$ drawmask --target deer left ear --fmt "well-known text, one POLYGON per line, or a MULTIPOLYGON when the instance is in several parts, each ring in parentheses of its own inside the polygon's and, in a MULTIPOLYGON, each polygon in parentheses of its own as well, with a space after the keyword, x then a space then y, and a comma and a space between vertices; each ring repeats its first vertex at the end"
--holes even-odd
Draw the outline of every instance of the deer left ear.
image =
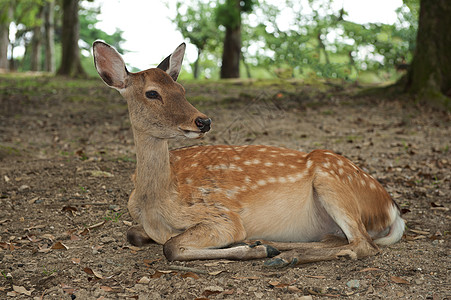
POLYGON ((174 81, 176 81, 179 75, 182 66, 183 58, 185 53, 186 47, 186 45, 187 44, 183 43, 177 47, 174 52, 163 60, 157 67, 157 68, 161 69, 166 72, 172 77, 174 81))

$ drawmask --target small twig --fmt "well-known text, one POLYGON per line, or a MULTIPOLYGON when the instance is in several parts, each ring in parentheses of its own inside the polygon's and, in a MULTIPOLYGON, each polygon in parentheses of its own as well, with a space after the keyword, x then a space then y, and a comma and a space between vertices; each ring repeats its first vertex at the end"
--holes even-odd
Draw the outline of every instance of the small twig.
POLYGON ((191 272, 201 274, 208 274, 208 272, 207 271, 194 268, 187 267, 181 266, 171 265, 173 266, 168 266, 168 269, 173 270, 187 272, 191 272))

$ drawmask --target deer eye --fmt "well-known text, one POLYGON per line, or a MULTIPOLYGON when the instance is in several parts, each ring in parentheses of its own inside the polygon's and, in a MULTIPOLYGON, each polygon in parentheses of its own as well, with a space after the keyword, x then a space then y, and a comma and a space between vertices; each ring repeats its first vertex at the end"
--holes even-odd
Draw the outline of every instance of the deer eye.
POLYGON ((160 95, 157 91, 153 90, 149 90, 151 91, 146 91, 146 93, 145 94, 148 99, 154 99, 161 100, 161 96, 160 95))

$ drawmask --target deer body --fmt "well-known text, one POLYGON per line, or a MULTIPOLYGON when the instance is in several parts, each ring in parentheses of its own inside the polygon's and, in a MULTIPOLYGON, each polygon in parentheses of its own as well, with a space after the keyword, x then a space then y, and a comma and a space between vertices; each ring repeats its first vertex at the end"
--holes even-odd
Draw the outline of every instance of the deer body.
POLYGON ((156 68, 138 73, 129 73, 119 54, 112 48, 102 42, 94 42, 94 53, 97 70, 104 81, 112 87, 118 89, 127 101, 134 135, 137 157, 137 168, 134 178, 135 188, 129 199, 128 208, 132 217, 139 225, 131 228, 128 233, 129 242, 136 245, 142 245, 151 240, 164 245, 164 253, 169 260, 214 259, 246 259, 270 257, 280 254, 278 250, 290 250, 269 261, 269 265, 282 265, 333 259, 343 256, 354 258, 372 255, 378 252, 377 244, 390 244, 398 241, 402 236, 404 225, 397 206, 379 183, 347 159, 330 151, 316 150, 308 154, 293 150, 267 146, 196 146, 168 151, 168 139, 180 136, 195 138, 203 136, 210 128, 210 120, 185 100, 183 87, 176 82, 184 52, 184 43, 156 68), (223 248, 247 240, 262 240, 266 244, 243 245, 223 248))

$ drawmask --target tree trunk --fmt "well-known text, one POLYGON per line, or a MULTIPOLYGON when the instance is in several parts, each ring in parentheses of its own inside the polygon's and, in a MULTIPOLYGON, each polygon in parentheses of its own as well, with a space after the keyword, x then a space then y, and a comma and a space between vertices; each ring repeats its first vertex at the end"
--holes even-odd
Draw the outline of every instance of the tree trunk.
POLYGON ((200 56, 202 52, 202 49, 198 48, 197 53, 198 55, 196 61, 194 63, 194 69, 193 71, 194 79, 198 79, 199 77, 199 68, 200 56))
POLYGON ((43 7, 40 7, 37 15, 36 16, 36 20, 37 24, 33 29, 32 45, 31 58, 31 71, 40 71, 41 69, 41 64, 42 42, 42 27, 43 11, 43 7))
POLYGON ((87 77, 81 65, 80 56, 80 50, 78 45, 79 37, 79 24, 78 11, 79 9, 78 0, 63 0, 62 8, 63 10, 62 39, 62 58, 61 65, 57 73, 59 75, 63 75, 73 77, 87 77))
POLYGON ((446 106, 450 107, 451 98, 451 58, 450 54, 451 44, 451 35, 450 31, 451 25, 451 1, 447 0, 421 0, 420 7, 419 25, 418 29, 416 47, 410 70, 407 75, 407 81, 406 90, 411 93, 416 94, 419 100, 438 101, 446 106))
POLYGON ((0 25, 0 69, 9 70, 7 55, 9 43, 9 27, 12 19, 13 13, 13 8, 12 4, 8 4, 6 1, 1 7, 3 11, 0 15, 0 18, 3 19, 0 25))
POLYGON ((223 50, 222 63, 220 77, 223 78, 240 78, 240 69, 239 71, 241 52, 241 28, 239 25, 237 28, 233 28, 227 27, 224 42, 223 50))
POLYGON ((54 18, 55 0, 48 0, 45 7, 44 12, 44 17, 45 21, 44 25, 45 31, 45 71, 50 72, 55 72, 55 61, 54 57, 55 53, 54 32, 54 18))

